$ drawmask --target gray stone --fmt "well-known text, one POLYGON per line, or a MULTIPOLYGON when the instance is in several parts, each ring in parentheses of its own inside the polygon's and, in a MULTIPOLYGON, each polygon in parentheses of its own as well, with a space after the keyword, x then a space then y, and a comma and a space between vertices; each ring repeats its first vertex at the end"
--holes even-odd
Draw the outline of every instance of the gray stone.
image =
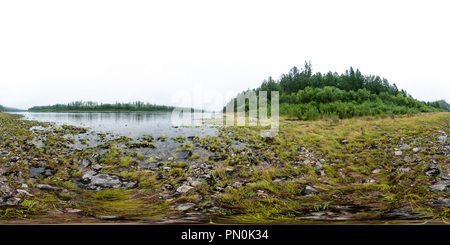
POLYGON ((180 204, 177 208, 178 211, 185 211, 195 206, 195 204, 193 203, 182 203, 184 204, 180 204))
POLYGON ((448 182, 446 183, 438 184, 430 186, 430 189, 433 191, 443 191, 448 190, 449 186, 450 188, 450 183, 448 182))
POLYGON ((0 206, 17 206, 19 203, 21 199, 16 197, 10 196, 0 196, 0 206))
POLYGON ((212 176, 209 174, 205 174, 197 176, 201 179, 203 179, 207 180, 212 179, 212 176))
POLYGON ((408 220, 419 219, 422 213, 421 212, 412 210, 410 207, 402 207, 404 208, 399 208, 395 209, 388 213, 383 216, 383 219, 396 220, 408 220))
POLYGON ((308 196, 309 195, 317 194, 319 193, 315 188, 308 186, 307 185, 303 191, 302 190, 302 195, 308 196))
POLYGON ((406 173, 410 172, 410 168, 408 167, 402 167, 396 170, 401 173, 406 173))
POLYGON ((381 172, 381 169, 378 168, 372 171, 373 174, 377 174, 377 173, 381 172))
POLYGON ((396 151, 394 152, 395 156, 402 156, 403 154, 403 152, 401 151, 396 151))
POLYGON ((163 190, 166 191, 171 191, 175 188, 171 185, 169 184, 163 184, 162 187, 163 190))
POLYGON ((63 188, 56 187, 46 184, 40 184, 36 185, 36 188, 43 190, 54 191, 61 191, 62 189, 63 188))
POLYGON ((420 149, 416 147, 417 148, 414 148, 412 149, 413 153, 417 153, 421 150, 420 149))
POLYGON ((93 166, 92 164, 92 169, 96 171, 98 171, 102 169, 104 167, 99 164, 94 164, 93 166))
POLYGON ((192 187, 193 185, 194 187, 197 186, 201 185, 201 182, 196 180, 194 180, 190 183, 192 187))
POLYGON ((224 210, 223 208, 215 206, 212 207, 206 210, 209 212, 213 212, 212 213, 224 210))
POLYGON ((124 218, 121 216, 96 216, 100 219, 105 220, 120 220, 124 218))
POLYGON ((94 190, 101 190, 109 188, 129 188, 135 186, 137 182, 131 181, 126 180, 118 177, 118 176, 101 173, 91 170, 87 170, 89 171, 84 172, 82 176, 78 181, 78 186, 94 190))
POLYGON ((5 157, 8 156, 9 156, 10 152, 6 150, 5 150, 1 153, 0 154, 0 155, 5 157))
POLYGON ((322 169, 323 166, 319 161, 315 163, 314 166, 315 169, 322 169))
POLYGON ((177 187, 177 192, 182 193, 186 193, 192 189, 194 188, 194 187, 186 185, 184 185, 180 186, 178 189, 177 187))
POLYGON ((81 160, 79 164, 81 167, 86 168, 90 166, 91 165, 91 161, 87 159, 82 159, 84 160, 81 160))
POLYGON ((440 170, 436 168, 433 168, 425 172, 425 175, 429 177, 435 177, 439 175, 440 174, 440 170))
POLYGON ((208 158, 209 160, 218 161, 224 160, 227 158, 224 156, 209 156, 208 158))
POLYGON ((12 162, 16 162, 20 160, 20 157, 18 156, 14 156, 10 158, 9 161, 12 162))
POLYGON ((283 182, 285 180, 278 178, 277 178, 273 180, 273 182, 279 184, 283 182))
POLYGON ((244 183, 238 181, 232 184, 232 186, 236 188, 238 188, 242 186, 243 184, 244 183))
POLYGON ((55 170, 49 167, 46 167, 38 165, 31 165, 29 168, 29 174, 30 178, 43 178, 51 176, 55 173, 55 170))

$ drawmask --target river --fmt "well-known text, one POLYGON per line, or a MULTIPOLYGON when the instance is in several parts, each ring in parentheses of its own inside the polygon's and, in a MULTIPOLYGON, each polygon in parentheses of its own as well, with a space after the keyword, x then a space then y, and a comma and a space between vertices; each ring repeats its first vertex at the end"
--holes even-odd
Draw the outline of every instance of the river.
POLYGON ((172 124, 172 113, 168 112, 131 112, 109 113, 98 113, 94 112, 90 113, 32 112, 14 112, 14 114, 22 114, 26 120, 34 120, 44 122, 56 123, 57 125, 61 125, 65 124, 70 125, 84 127, 96 132, 111 133, 135 138, 144 135, 151 135, 155 137, 163 136, 172 137, 176 137, 180 135, 185 137, 190 136, 194 136, 203 137, 208 135, 213 136, 217 135, 218 129, 209 124, 205 124, 201 118, 212 118, 211 113, 188 113, 183 115, 185 125, 196 125, 194 126, 181 126, 177 127, 172 124))

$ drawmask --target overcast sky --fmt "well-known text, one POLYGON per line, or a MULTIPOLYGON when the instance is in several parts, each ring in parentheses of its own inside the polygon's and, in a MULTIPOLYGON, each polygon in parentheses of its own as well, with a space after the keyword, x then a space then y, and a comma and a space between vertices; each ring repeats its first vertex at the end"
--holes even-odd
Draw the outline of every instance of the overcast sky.
POLYGON ((205 91, 216 91, 225 98, 225 91, 240 91, 259 86, 263 80, 271 76, 276 79, 294 66, 303 67, 305 60, 310 60, 314 71, 344 73, 350 66, 360 69, 363 75, 373 74, 386 78, 418 99, 427 101, 444 99, 450 102, 450 77, 448 73, 450 66, 450 47, 448 1, 379 1, 285 1, 281 0, 265 1, 228 0, 224 1, 205 0, 161 1, 99 1, 95 0, 81 1, 8 1, 0 0, 0 105, 26 109, 35 105, 46 105, 81 100, 108 103, 140 100, 156 104, 179 105, 171 99, 174 91, 192 92, 194 86, 205 91))

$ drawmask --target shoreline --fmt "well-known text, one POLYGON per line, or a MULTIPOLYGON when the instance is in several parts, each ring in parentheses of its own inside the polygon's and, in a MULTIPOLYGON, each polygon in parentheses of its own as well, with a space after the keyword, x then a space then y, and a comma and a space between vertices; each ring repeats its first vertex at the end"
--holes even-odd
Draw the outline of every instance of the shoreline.
POLYGON ((194 137, 189 139, 184 137, 156 139, 151 136, 136 139, 98 135, 98 143, 77 149, 74 141, 64 135, 83 135, 87 131, 81 127, 69 126, 58 129, 48 124, 30 120, 19 121, 20 115, 0 114, 0 137, 0 186, 3 194, 0 200, 0 223, 23 223, 50 219, 49 223, 69 222, 78 220, 105 223, 152 222, 175 223, 180 222, 207 223, 211 220, 218 222, 260 224, 291 224, 340 222, 344 224, 359 223, 433 222, 440 219, 449 219, 444 208, 450 204, 445 178, 450 169, 450 147, 447 142, 447 136, 450 132, 449 113, 433 113, 393 119, 358 118, 341 120, 337 122, 328 120, 308 121, 291 121, 286 118, 281 118, 279 135, 272 139, 260 138, 259 133, 260 127, 221 127, 218 136, 202 138, 194 137), (163 145, 171 145, 162 155, 156 152, 163 145), (29 130, 35 126, 42 126, 48 130, 29 130), (45 147, 33 145, 39 139, 45 147))

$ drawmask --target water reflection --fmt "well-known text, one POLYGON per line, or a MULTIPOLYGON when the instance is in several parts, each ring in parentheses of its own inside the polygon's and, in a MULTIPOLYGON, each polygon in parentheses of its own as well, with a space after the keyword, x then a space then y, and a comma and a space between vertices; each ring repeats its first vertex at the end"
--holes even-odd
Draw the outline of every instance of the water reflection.
MULTIPOLYGON (((171 113, 137 112, 115 113, 53 113, 19 112, 16 114, 22 114, 27 119, 48 122, 53 122, 60 125, 63 124, 86 127, 98 132, 108 132, 120 135, 124 135, 132 137, 138 137, 144 134, 151 135, 156 137, 161 136, 175 137, 181 135, 186 137, 193 135, 201 137, 208 135, 217 135, 217 129, 205 124, 199 124, 202 126, 190 127, 183 127, 174 128, 171 121, 171 113)), ((202 116, 192 113, 185 117, 189 124, 193 123, 195 119, 202 116)), ((195 125, 199 125, 197 120, 195 125)))

